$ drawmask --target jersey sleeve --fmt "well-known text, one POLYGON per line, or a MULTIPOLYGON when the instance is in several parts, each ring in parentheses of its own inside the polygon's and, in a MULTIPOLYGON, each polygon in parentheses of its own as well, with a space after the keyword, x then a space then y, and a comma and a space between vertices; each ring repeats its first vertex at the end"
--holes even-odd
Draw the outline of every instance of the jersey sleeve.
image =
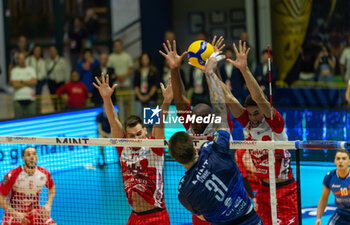
POLYGON ((230 132, 232 132, 234 125, 233 121, 232 121, 229 110, 227 110, 227 118, 230 130, 230 132))
POLYGON ((214 133, 213 144, 214 151, 221 153, 225 153, 226 154, 230 153, 230 135, 227 131, 221 130, 218 131, 214 133))
POLYGON ((5 196, 7 196, 10 192, 20 172, 15 169, 13 170, 12 170, 8 173, 5 176, 1 184, 0 189, 0 193, 5 196))
POLYGON ((283 132, 285 123, 284 119, 280 113, 274 107, 273 114, 273 119, 270 119, 265 117, 266 122, 269 124, 273 132, 279 133, 278 134, 283 132))
MULTIPOLYGON (((165 152, 164 148, 151 148, 151 149, 156 155, 160 156, 164 155, 164 151, 165 152)), ((149 139, 155 139, 152 135, 149 139)))
POLYGON ((237 149, 235 153, 235 160, 237 165, 243 176, 243 177, 247 177, 247 173, 246 168, 243 163, 243 158, 245 151, 245 149, 237 149))
POLYGON ((248 113, 246 108, 244 108, 244 112, 243 113, 240 117, 236 118, 235 118, 242 126, 244 128, 246 127, 249 121, 248 113))
POLYGON ((190 110, 191 112, 191 106, 189 102, 185 110, 185 112, 178 113, 177 115, 180 117, 180 116, 184 118, 185 118, 183 125, 185 128, 187 132, 190 127, 191 123, 186 121, 187 115, 188 117, 190 110))
POLYGON ((325 186, 329 189, 331 189, 330 186, 330 182, 332 175, 331 176, 332 170, 330 173, 329 171, 325 177, 324 176, 323 185, 325 186))
POLYGON ((54 182, 50 173, 48 171, 47 174, 47 181, 45 185, 48 189, 50 189, 54 186, 54 182))

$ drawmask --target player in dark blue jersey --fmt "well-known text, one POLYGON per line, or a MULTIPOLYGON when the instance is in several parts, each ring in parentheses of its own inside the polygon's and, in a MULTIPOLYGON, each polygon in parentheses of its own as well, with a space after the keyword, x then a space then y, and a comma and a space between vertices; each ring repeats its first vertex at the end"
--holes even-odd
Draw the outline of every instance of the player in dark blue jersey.
POLYGON ((331 190, 335 196, 336 208, 335 214, 331 218, 328 223, 330 225, 350 225, 350 177, 349 172, 350 158, 350 154, 345 150, 338 150, 335 156, 335 164, 338 169, 328 172, 324 179, 323 184, 323 192, 317 208, 317 214, 316 225, 321 225, 321 218, 327 205, 329 195, 331 190))
POLYGON ((181 164, 188 170, 180 183, 178 197, 183 206, 197 216, 213 224, 262 225, 262 220, 255 212, 243 184, 243 177, 236 164, 231 158, 229 146, 230 140, 229 128, 226 115, 227 111, 223 93, 218 79, 213 70, 217 64, 216 58, 210 58, 207 63, 204 71, 207 79, 210 92, 210 100, 214 110, 215 116, 221 116, 221 123, 214 123, 213 128, 215 132, 213 140, 204 143, 198 152, 194 149, 191 137, 186 132, 178 132, 171 137, 169 145, 169 151, 172 157, 181 164))

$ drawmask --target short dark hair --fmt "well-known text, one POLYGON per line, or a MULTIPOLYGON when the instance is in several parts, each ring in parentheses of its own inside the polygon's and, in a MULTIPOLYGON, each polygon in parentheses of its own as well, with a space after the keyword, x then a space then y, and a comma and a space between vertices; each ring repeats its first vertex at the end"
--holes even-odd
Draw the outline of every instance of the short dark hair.
MULTIPOLYGON (((250 94, 246 97, 245 101, 244 105, 246 106, 244 107, 253 106, 257 106, 257 104, 253 99, 251 95, 250 94)), ((267 97, 264 93, 264 97, 267 101, 268 99, 267 97)))
POLYGON ((129 116, 125 122, 125 131, 127 127, 134 127, 138 124, 139 124, 143 125, 141 126, 144 127, 142 120, 139 116, 134 115, 130 115, 132 116, 129 116))
POLYGON ((91 54, 93 54, 93 52, 91 48, 86 48, 83 50, 83 54, 87 53, 88 52, 91 54))
POLYGON ((350 154, 347 150, 343 149, 339 149, 341 150, 337 150, 335 155, 336 157, 337 153, 344 153, 348 155, 348 156, 350 160, 350 154))
POLYGON ((245 107, 252 106, 257 106, 257 104, 253 99, 251 95, 250 94, 246 97, 245 102, 245 107))
POLYGON ((186 164, 192 161, 195 155, 192 139, 191 138, 187 133, 183 132, 176 132, 171 138, 169 142, 169 152, 172 158, 173 158, 178 162, 182 164, 186 164))
POLYGON ((116 39, 113 41, 113 45, 114 44, 117 42, 121 43, 122 45, 123 43, 124 42, 120 39, 116 39))

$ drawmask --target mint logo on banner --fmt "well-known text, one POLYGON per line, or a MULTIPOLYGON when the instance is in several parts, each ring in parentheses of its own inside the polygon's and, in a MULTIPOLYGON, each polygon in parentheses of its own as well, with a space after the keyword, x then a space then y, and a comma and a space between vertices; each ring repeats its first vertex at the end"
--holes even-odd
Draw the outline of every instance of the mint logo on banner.
POLYGON ((144 110, 144 125, 156 125, 160 124, 161 120, 160 115, 161 110, 158 105, 157 107, 145 107, 144 110))

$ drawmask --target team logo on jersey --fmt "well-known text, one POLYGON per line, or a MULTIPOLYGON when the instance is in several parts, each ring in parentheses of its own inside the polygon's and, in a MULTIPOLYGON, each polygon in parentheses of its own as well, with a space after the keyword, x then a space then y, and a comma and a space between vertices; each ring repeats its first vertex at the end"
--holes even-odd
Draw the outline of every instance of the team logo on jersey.
POLYGON ((144 110, 144 124, 147 125, 156 125, 160 124, 161 120, 160 114, 161 110, 159 107, 159 106, 155 107, 145 107, 144 110))
POLYGON ((2 183, 3 183, 5 186, 8 181, 9 180, 8 177, 6 177, 4 178, 2 183))

